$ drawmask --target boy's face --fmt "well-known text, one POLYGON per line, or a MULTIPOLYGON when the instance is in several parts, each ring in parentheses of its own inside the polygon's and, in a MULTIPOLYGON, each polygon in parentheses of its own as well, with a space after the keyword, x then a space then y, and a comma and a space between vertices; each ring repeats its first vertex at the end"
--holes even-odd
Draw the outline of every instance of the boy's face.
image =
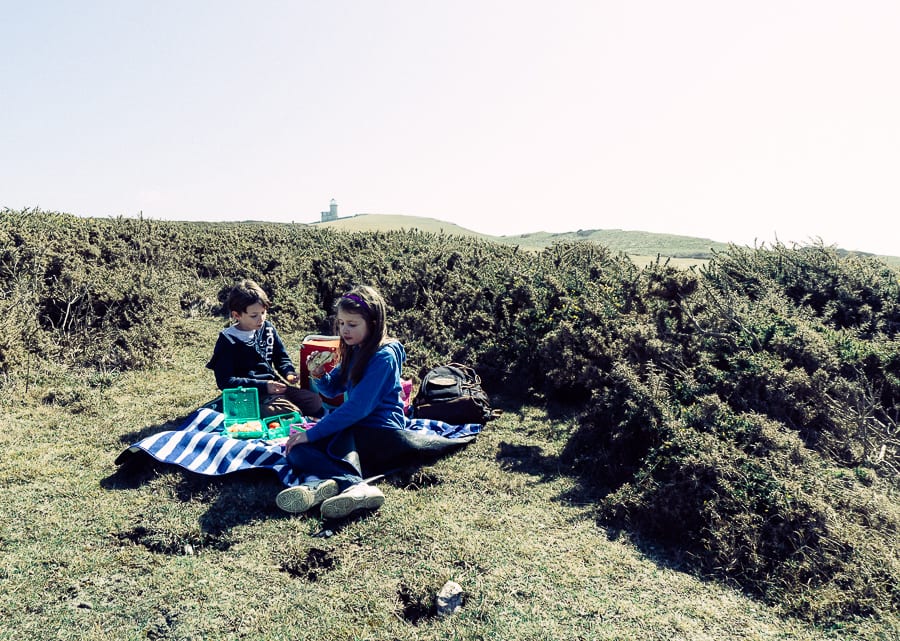
POLYGON ((369 333, 368 325, 362 315, 339 310, 337 314, 337 319, 338 329, 340 336, 348 346, 360 345, 367 337, 369 333))
POLYGON ((266 319, 267 313, 267 309, 261 304, 256 303, 247 307, 246 311, 242 313, 236 311, 232 311, 232 319, 240 330, 248 331, 257 329, 261 327, 266 319))

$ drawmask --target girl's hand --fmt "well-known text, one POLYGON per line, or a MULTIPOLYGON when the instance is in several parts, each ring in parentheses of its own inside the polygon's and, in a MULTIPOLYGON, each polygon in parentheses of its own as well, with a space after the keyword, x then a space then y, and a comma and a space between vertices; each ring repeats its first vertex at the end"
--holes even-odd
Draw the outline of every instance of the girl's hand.
POLYGON ((285 456, 287 456, 294 445, 303 444, 309 442, 305 429, 301 431, 296 431, 289 436, 285 444, 285 456))
POLYGON ((307 361, 307 365, 310 377, 317 379, 321 378, 325 374, 323 365, 315 365, 313 361, 313 354, 307 361))
POLYGON ((324 351, 314 352, 308 356, 306 363, 310 376, 317 379, 322 377, 325 373, 325 366, 331 362, 337 354, 331 351, 323 350, 324 351))

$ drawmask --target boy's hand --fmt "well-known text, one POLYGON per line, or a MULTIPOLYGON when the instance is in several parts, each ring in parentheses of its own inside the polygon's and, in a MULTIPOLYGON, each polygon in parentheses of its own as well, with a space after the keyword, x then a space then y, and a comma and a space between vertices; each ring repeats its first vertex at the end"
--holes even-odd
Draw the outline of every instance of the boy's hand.
POLYGON ((267 392, 270 394, 281 394, 285 393, 287 388, 284 384, 277 381, 267 381, 267 392))

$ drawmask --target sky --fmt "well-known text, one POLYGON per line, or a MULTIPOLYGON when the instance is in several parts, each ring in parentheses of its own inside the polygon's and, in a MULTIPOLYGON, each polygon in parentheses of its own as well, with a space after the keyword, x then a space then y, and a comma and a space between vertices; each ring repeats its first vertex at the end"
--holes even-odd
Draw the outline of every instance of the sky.
POLYGON ((431 217, 495 236, 605 228, 688 235, 745 245, 817 243, 893 256, 900 255, 900 3, 895 0, 501 0, 295 0, 291 1, 173 0, 0 0, 0 208, 36 208, 85 216, 136 216, 164 220, 316 222, 335 198, 339 215, 394 214, 431 217))

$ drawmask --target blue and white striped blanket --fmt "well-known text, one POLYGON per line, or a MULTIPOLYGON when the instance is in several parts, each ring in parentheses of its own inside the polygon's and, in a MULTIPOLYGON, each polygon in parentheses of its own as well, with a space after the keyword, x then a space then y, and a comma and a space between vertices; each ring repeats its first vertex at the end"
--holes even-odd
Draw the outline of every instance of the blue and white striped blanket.
MULTIPOLYGON (((202 408, 191 414, 177 430, 163 431, 145 438, 131 445, 117 457, 116 464, 122 463, 130 453, 144 452, 160 462, 176 465, 202 475, 217 476, 250 469, 272 469, 286 486, 298 485, 300 480, 284 456, 283 442, 271 442, 263 440, 241 440, 224 436, 220 430, 225 415, 210 409, 202 408)), ((407 419, 406 430, 426 433, 444 439, 464 439, 472 437, 481 431, 482 426, 476 424, 454 425, 427 419, 407 419)))

